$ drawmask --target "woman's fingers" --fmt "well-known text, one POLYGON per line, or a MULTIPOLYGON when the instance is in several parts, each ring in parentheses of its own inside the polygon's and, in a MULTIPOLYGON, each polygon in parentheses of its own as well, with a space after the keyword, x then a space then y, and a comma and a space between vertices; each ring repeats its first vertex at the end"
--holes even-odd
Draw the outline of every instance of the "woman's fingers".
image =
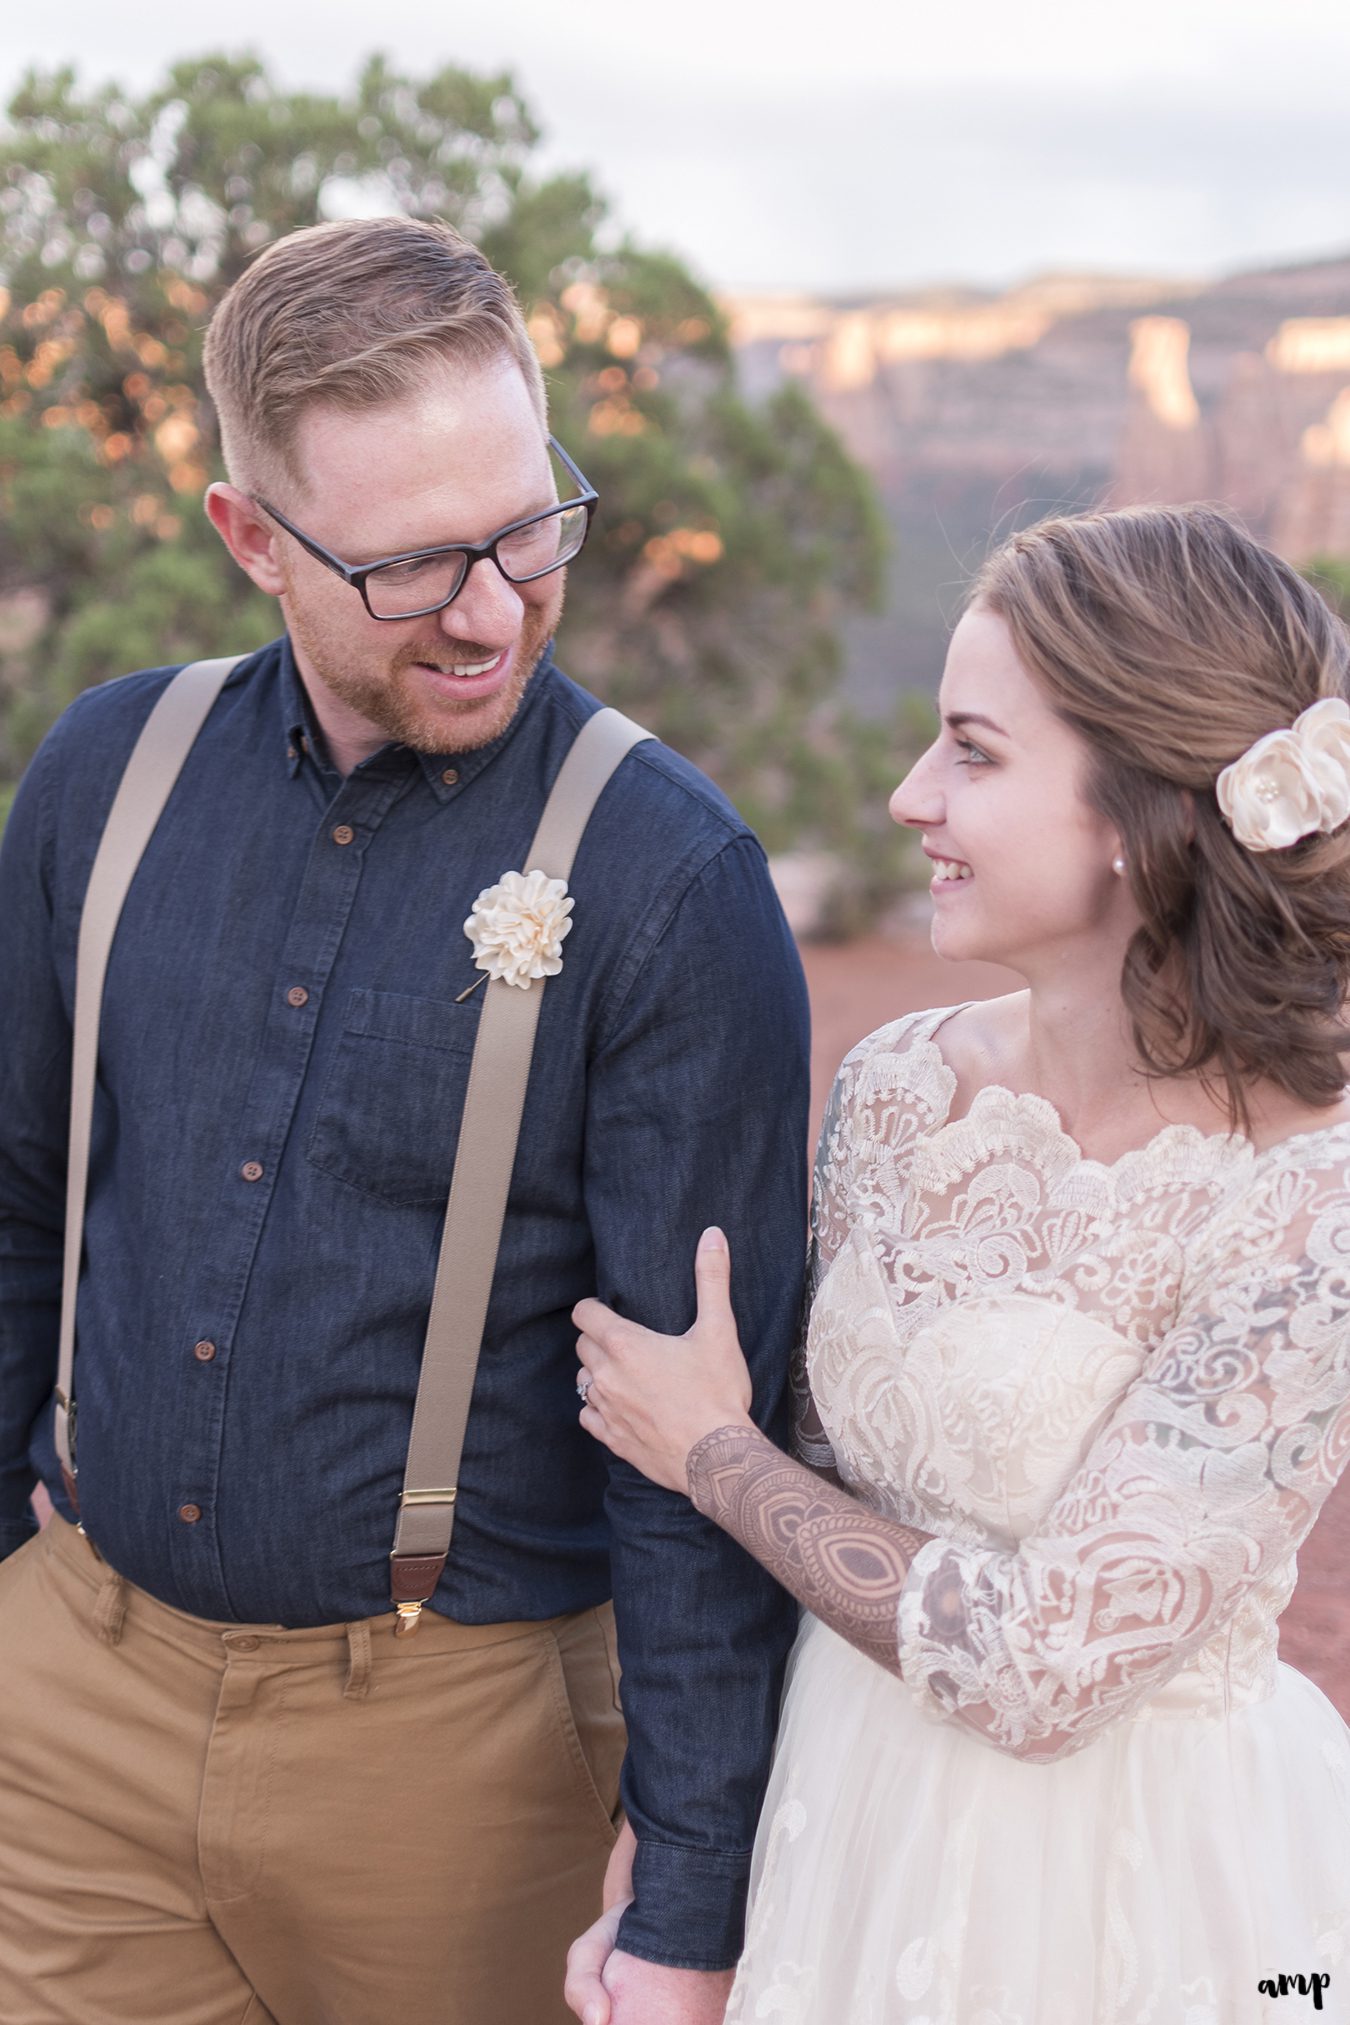
POLYGON ((600 1338, 608 1328, 622 1320, 611 1309, 594 1297, 587 1297, 575 1305, 572 1311, 572 1318, 579 1331, 600 1338))
POLYGON ((597 1300, 588 1298, 576 1304, 572 1312, 572 1318, 583 1339, 592 1342, 601 1356, 616 1354, 648 1344, 664 1343, 669 1340, 620 1315, 597 1300))
POLYGON ((613 1356, 591 1338, 583 1336, 578 1340, 577 1348, 578 1368, 576 1376, 577 1390, 583 1401, 600 1380, 606 1371, 613 1372, 615 1368, 613 1356))
POLYGON ((697 1299, 696 1328, 735 1331, 736 1325, 730 1297, 731 1262, 726 1237, 716 1225, 703 1230, 694 1256, 697 1299))
MULTIPOLYGON (((718 1226, 710 1226, 701 1234, 694 1261, 697 1298, 696 1330, 736 1331, 730 1295, 731 1262, 726 1237, 718 1226)), ((601 1360, 647 1338, 664 1343, 669 1341, 623 1318, 597 1299, 589 1297, 575 1304, 571 1316, 580 1334, 579 1355, 583 1363, 590 1365, 593 1360, 583 1353, 588 1344, 601 1360)))

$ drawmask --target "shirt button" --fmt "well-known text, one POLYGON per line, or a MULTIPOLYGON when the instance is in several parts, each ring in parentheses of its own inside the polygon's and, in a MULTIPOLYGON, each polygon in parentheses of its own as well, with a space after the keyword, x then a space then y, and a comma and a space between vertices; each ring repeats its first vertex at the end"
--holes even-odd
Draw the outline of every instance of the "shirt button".
POLYGON ((353 828, 346 824, 340 824, 334 828, 331 834, 334 842, 339 845, 345 846, 352 842, 355 834, 353 828))
POLYGON ((459 778, 459 774, 457 769, 451 767, 444 770, 442 776, 443 782, 447 785, 452 786, 458 782, 459 778))
POLYGON ((186 1503, 179 1507, 177 1516, 186 1524, 194 1524, 199 1521, 202 1516, 202 1511, 200 1506, 194 1503, 186 1503))
POLYGON ((294 1008, 303 1007, 307 1002, 309 995, 306 988, 299 986, 289 988, 286 994, 287 1003, 294 1008))
POLYGON ((250 1653, 259 1649, 262 1641, 256 1636, 243 1636, 237 1638, 233 1641, 234 1649, 239 1652, 250 1653))
POLYGON ((197 1360, 204 1362, 212 1361, 217 1353, 216 1345, 211 1340, 200 1340, 194 1346, 193 1353, 197 1360))
POLYGON ((256 1182, 262 1178, 264 1170, 261 1164, 255 1160, 249 1160, 241 1166, 240 1173, 243 1179, 248 1182, 256 1182))

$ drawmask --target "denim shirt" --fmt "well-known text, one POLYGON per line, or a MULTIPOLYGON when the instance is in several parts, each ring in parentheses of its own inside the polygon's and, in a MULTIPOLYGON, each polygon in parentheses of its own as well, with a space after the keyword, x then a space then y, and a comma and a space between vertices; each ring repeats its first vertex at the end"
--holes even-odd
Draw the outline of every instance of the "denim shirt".
MULTIPOLYGON (((546 795, 579 728, 600 705, 544 659, 506 733, 481 751, 438 757, 387 744, 343 779, 331 768, 285 638, 239 664, 195 743, 126 900, 106 980, 78 1322, 77 1457, 83 1523, 111 1566, 164 1602, 204 1618, 307 1626, 388 1612, 390 1548, 458 1124, 482 999, 464 924, 478 892, 524 862, 546 795)), ((683 1332, 694 1318, 693 1249, 708 1222, 728 1231, 735 1303, 761 1424, 778 1439, 804 1260, 808 1019, 801 969, 756 839, 705 776, 653 741, 628 754, 597 805, 569 881, 576 902, 560 974, 548 982, 463 1457, 453 1546, 433 1607, 466 1623, 542 1618, 615 1599, 629 1741, 622 1796, 641 1848, 621 1944, 646 1958, 697 1969, 728 1965, 738 1952, 748 1863, 795 1610, 766 1574, 688 1504, 611 1459, 577 1424, 574 1302, 590 1293, 661 1332, 683 1332)), ((0 1551, 28 1537, 35 1477, 68 1516, 52 1441, 76 935, 92 859, 124 764, 172 669, 154 669, 89 690, 56 723, 20 784, 0 861, 0 1551)))

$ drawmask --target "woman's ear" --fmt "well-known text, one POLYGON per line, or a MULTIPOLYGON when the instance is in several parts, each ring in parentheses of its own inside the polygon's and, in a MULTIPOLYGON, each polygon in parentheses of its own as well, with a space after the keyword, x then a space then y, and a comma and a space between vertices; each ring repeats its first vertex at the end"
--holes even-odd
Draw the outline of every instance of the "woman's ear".
POLYGON ((1196 832, 1196 802, 1194 792, 1183 787, 1180 791, 1180 799, 1182 804, 1185 840, 1188 845, 1194 844, 1196 832))

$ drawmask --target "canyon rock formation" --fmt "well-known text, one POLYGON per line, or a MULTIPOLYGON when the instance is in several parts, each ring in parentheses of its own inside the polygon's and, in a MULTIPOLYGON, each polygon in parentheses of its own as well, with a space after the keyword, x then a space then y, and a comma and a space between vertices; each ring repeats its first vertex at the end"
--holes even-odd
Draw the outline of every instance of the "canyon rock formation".
POLYGON ((1350 256, 1199 283, 1141 277, 1050 276, 999 295, 971 290, 926 291, 883 302, 827 302, 804 297, 737 296, 726 303, 747 387, 763 393, 789 377, 803 381, 877 484, 893 533, 887 611, 852 624, 848 686, 860 706, 882 708, 897 686, 935 688, 949 619, 972 567, 999 536, 1057 509, 1212 498, 1234 507, 1255 532, 1299 564, 1321 555, 1350 557, 1350 256))

